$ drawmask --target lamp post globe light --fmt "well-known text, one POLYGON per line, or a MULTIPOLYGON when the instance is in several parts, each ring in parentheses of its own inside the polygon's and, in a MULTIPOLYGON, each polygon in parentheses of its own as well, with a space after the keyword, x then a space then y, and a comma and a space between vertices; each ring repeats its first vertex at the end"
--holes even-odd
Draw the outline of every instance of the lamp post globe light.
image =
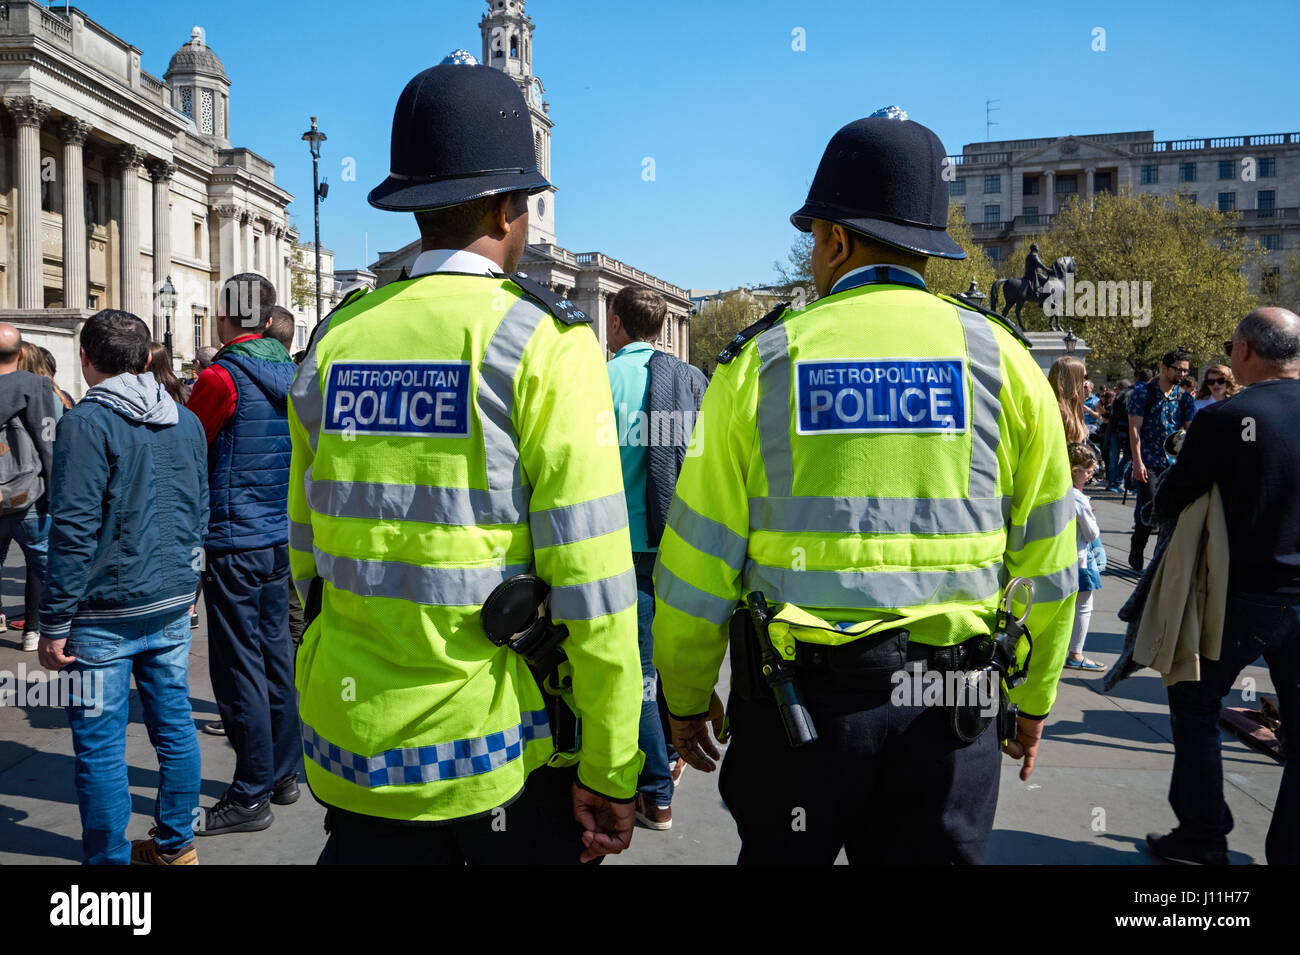
POLYGON ((1066 353, 1072 355, 1075 353, 1079 338, 1074 334, 1072 329, 1069 329, 1063 339, 1065 347, 1066 353))
POLYGON ((159 292, 159 303, 164 312, 165 324, 164 345, 170 360, 173 356, 173 346, 171 328, 171 317, 177 303, 177 293, 169 274, 159 292))
POLYGON ((322 184, 319 180, 319 161, 321 154, 321 144, 328 137, 317 128, 317 117, 312 116, 310 129, 301 136, 302 140, 309 142, 309 147, 313 160, 313 186, 315 277, 316 319, 317 324, 321 320, 320 233, 319 203, 328 195, 328 183, 322 184))
POLYGON ((975 307, 979 307, 986 297, 978 288, 977 280, 972 279, 970 286, 965 292, 957 294, 955 297, 969 305, 975 307))

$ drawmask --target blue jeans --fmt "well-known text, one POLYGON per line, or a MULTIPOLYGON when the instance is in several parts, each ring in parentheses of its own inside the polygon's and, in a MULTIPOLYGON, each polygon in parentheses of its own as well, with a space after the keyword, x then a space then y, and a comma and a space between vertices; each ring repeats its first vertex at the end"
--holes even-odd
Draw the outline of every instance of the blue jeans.
MULTIPOLYGON (((1201 677, 1199 681, 1178 683, 1168 688, 1175 757, 1169 799, 1179 822, 1180 835, 1211 850, 1224 850, 1234 821, 1223 796, 1222 763, 1218 720, 1224 696, 1232 689, 1242 669, 1263 654, 1277 692, 1284 733, 1292 750, 1300 736, 1300 606, 1264 595, 1230 594, 1226 613, 1223 642, 1219 661, 1201 660, 1201 677)), ((1300 760, 1292 751, 1284 769, 1265 848, 1268 864, 1300 864, 1300 760)))
POLYGON ((144 722, 159 761, 159 788, 155 812, 157 846, 166 852, 191 845, 198 807, 201 772, 199 750, 190 704, 188 678, 190 635, 188 610, 172 618, 114 621, 105 626, 73 624, 64 652, 78 659, 64 670, 81 675, 83 691, 67 708, 76 757, 75 778, 83 831, 83 853, 87 864, 130 864, 130 845, 124 834, 132 812, 125 750, 131 680, 134 675, 143 709, 144 722))
POLYGON ((643 697, 639 731, 639 746, 645 755, 645 762, 638 783, 638 791, 656 806, 665 808, 671 805, 674 788, 671 776, 670 761, 677 758, 670 741, 666 739, 658 701, 658 677, 652 661, 653 655, 652 625, 655 601, 652 576, 657 554, 652 552, 634 553, 637 584, 638 637, 643 680, 643 697))
POLYGON ((34 505, 25 511, 0 517, 0 562, 8 551, 11 541, 17 541, 27 564, 27 585, 25 589, 25 612, 24 631, 29 632, 40 632, 39 609, 47 561, 47 552, 50 521, 48 514, 40 515, 34 505))

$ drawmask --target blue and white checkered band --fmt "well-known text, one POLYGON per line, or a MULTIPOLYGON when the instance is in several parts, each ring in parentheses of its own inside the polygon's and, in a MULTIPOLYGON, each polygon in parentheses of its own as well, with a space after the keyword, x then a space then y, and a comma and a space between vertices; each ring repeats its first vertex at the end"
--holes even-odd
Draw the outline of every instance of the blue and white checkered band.
POLYGON ((368 757, 347 751, 323 738, 313 728, 303 723, 302 734, 305 756, 332 774, 360 786, 372 788, 393 785, 416 785, 478 775, 495 770, 522 755, 526 743, 551 736, 546 710, 522 712, 520 725, 482 737, 416 747, 396 748, 368 757))
POLYGON ((912 271, 886 265, 867 267, 842 279, 833 286, 831 295, 863 286, 874 284, 897 284, 910 286, 925 291, 927 287, 923 279, 912 271))
POLYGON ((897 106, 888 106, 875 111, 867 118, 884 118, 902 120, 908 120, 908 112, 897 106))

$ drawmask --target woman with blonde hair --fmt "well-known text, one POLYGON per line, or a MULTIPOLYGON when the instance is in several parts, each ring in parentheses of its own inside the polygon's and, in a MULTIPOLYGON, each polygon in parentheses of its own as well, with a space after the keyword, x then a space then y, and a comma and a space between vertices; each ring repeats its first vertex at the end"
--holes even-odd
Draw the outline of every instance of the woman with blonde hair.
POLYGON ((46 357, 46 350, 28 343, 23 343, 19 354, 18 369, 42 376, 48 379, 55 394, 62 406, 56 409, 60 418, 64 410, 69 410, 72 406, 71 400, 58 387, 54 380, 55 371, 50 362, 53 356, 46 357))
POLYGON ((1086 367, 1080 359, 1067 355, 1056 360, 1048 371, 1048 379, 1058 400, 1066 437, 1067 443, 1085 443, 1089 437, 1085 421, 1085 393, 1086 367))
POLYGON ((1229 367, 1222 365, 1212 365, 1206 370, 1199 389, 1196 395, 1195 407, 1197 411, 1209 404, 1224 400, 1240 391, 1229 367))

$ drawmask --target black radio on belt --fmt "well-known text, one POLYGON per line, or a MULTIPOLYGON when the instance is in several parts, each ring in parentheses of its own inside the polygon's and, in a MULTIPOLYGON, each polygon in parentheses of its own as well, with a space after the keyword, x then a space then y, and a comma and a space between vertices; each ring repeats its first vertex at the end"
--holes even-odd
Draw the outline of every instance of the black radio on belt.
POLYGON ((795 675, 795 666, 781 658, 770 640, 769 627, 772 615, 763 593, 755 591, 748 595, 747 604, 758 642, 762 674, 774 696, 790 746, 797 747, 816 741, 818 736, 795 675))

